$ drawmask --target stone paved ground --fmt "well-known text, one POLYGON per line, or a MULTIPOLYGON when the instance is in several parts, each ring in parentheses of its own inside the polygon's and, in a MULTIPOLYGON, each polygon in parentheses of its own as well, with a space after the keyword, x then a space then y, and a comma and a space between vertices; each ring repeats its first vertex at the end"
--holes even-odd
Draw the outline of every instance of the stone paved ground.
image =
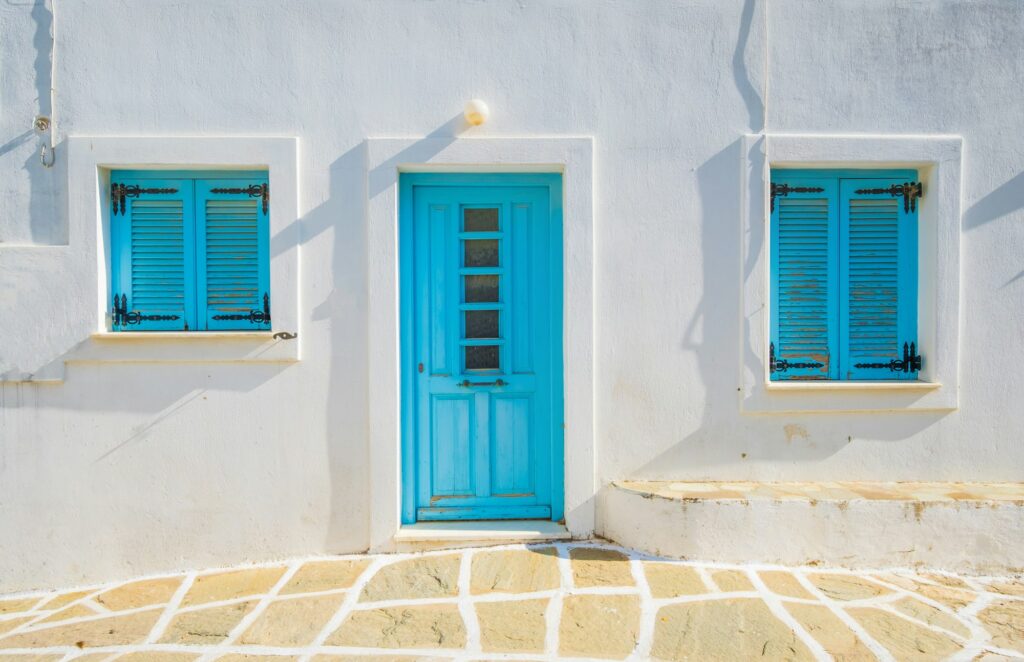
POLYGON ((1024 659, 1024 583, 1018 579, 976 578, 902 571, 858 573, 810 568, 795 569, 668 561, 601 543, 562 543, 395 555, 351 556, 151 578, 66 592, 0 598, 0 660, 151 660, 155 662, 331 660, 467 660, 572 658, 698 660, 985 660, 1024 659))

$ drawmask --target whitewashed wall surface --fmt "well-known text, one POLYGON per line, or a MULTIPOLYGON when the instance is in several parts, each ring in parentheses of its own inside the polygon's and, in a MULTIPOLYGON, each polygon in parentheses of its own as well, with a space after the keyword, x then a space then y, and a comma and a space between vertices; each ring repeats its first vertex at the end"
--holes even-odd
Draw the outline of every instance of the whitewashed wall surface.
POLYGON ((696 0, 357 1, 311 0, 7 0, 0 10, 0 590, 62 585, 164 570, 369 548, 375 512, 370 473, 372 419, 369 348, 374 341, 369 214, 368 143, 375 138, 426 139, 438 147, 477 138, 593 138, 593 338, 565 338, 593 349, 593 410, 596 487, 614 479, 1015 481, 1024 475, 1024 6, 1015 0, 696 0), (939 302, 938 335, 956 339, 946 396, 923 408, 912 404, 929 393, 900 395, 894 411, 858 411, 830 404, 828 413, 749 404, 752 373, 762 379, 747 327, 764 319, 743 306, 752 257, 747 213, 764 205, 763 184, 748 184, 751 149, 779 134, 913 136, 962 144, 958 190, 942 198, 956 220, 955 240, 936 249, 955 252, 951 307, 939 302), (284 164, 270 176, 293 189, 292 221, 272 237, 272 255, 295 259, 286 306, 298 337, 287 350, 254 359, 244 341, 102 341, 103 240, 95 194, 104 159, 149 163, 137 150, 149 144, 162 161, 232 165, 231 144, 247 159, 284 164), (56 164, 43 168, 32 120, 38 114, 53 116, 56 164), (484 98, 492 112, 486 125, 470 128, 460 114, 470 98, 484 98), (104 149, 84 183, 73 169, 104 149))

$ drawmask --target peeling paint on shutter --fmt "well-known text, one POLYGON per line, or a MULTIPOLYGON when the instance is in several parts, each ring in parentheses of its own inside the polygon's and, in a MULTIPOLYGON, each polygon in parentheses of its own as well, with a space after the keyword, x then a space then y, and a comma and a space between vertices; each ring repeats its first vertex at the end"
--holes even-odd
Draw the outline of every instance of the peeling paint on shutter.
POLYGON ((197 182, 197 210, 199 215, 200 265, 200 294, 204 301, 206 329, 214 330, 270 330, 269 253, 269 218, 259 195, 250 195, 250 186, 266 184, 265 180, 248 180, 202 180, 197 182))
POLYGON ((837 329, 836 283, 837 263, 836 229, 837 225, 837 186, 835 180, 801 179, 772 184, 776 189, 785 192, 775 199, 771 220, 772 230, 772 325, 770 353, 770 371, 772 380, 807 379, 835 379, 837 372, 833 352, 836 347, 837 329))
POLYGON ((864 193, 864 191, 888 188, 894 181, 844 179, 841 183, 841 246, 840 285, 842 378, 851 380, 874 379, 914 379, 917 372, 890 368, 892 360, 902 361, 904 343, 916 343, 917 241, 916 205, 913 211, 901 199, 885 193, 864 193))

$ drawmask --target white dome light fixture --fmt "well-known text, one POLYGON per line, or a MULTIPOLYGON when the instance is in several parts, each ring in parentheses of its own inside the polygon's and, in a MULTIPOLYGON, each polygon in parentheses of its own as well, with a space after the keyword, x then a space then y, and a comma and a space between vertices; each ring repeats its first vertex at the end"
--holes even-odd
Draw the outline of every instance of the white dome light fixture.
POLYGON ((464 115, 468 123, 474 126, 478 126, 484 124, 489 117, 489 109, 486 103, 480 99, 472 99, 466 103, 464 115))

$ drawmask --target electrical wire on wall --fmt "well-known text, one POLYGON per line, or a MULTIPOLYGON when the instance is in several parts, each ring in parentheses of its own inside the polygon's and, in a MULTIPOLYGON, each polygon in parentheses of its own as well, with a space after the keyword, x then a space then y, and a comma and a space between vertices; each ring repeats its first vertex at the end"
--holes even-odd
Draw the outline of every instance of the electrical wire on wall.
POLYGON ((33 121, 33 129, 41 138, 40 161, 45 168, 50 168, 54 165, 56 157, 54 132, 55 100, 55 87, 54 83, 55 69, 56 21, 56 0, 49 0, 51 17, 50 78, 50 115, 37 115, 33 121))

